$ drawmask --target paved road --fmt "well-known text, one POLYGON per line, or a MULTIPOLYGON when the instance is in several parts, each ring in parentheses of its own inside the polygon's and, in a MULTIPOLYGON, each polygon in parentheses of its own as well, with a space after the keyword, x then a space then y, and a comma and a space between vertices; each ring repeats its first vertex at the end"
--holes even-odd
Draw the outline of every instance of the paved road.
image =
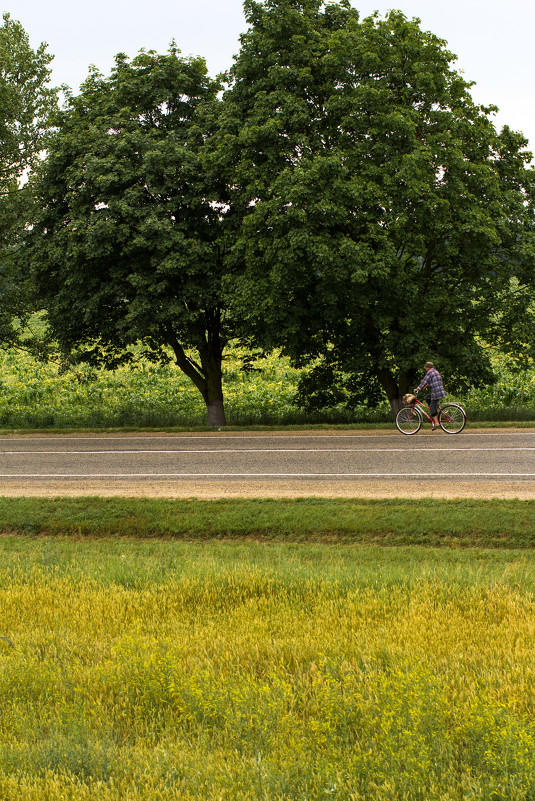
POLYGON ((112 435, 14 436, 0 437, 0 495, 114 494, 190 496, 315 494, 322 495, 463 494, 535 497, 535 430, 469 430, 457 435, 426 431, 409 438, 395 432, 315 432, 266 434, 214 433, 203 435, 112 435))

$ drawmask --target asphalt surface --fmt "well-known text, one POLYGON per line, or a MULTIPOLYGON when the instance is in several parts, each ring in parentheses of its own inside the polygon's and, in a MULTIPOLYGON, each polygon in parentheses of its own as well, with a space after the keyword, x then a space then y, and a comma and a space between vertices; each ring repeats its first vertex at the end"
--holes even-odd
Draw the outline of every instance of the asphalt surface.
POLYGON ((0 495, 147 495, 219 497, 233 495, 281 496, 318 495, 326 496, 411 495, 535 497, 535 430, 484 430, 480 429, 453 435, 425 430, 413 436, 405 436, 394 430, 377 432, 211 433, 207 434, 14 436, 0 437, 0 495))

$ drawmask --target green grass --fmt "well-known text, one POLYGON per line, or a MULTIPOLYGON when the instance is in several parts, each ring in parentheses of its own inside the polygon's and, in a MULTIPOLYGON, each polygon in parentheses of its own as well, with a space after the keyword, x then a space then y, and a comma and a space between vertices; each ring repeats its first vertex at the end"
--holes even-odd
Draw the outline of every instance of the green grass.
POLYGON ((3 537, 0 543, 0 798, 4 801, 201 801, 294 801, 444 801, 481 799, 531 801, 535 792, 535 606, 535 562, 525 550, 234 542, 181 542, 157 539, 75 540, 61 537, 3 537))
POLYGON ((405 545, 412 544, 494 547, 533 547, 535 543, 535 500, 447 500, 429 499, 407 500, 300 499, 186 500, 117 498, 40 499, 28 498, 0 498, 0 532, 42 535, 64 535, 84 537, 103 537, 175 538, 186 540, 238 539, 278 542, 327 541, 405 545))

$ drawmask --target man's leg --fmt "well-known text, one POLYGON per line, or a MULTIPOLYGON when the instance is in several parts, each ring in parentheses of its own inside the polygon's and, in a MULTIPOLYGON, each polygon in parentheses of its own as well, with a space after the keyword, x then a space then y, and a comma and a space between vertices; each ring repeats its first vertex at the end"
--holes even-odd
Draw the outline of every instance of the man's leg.
POLYGON ((434 427, 439 427, 437 409, 438 403, 438 399, 431 399, 429 404, 430 408, 430 415, 433 420, 434 427))

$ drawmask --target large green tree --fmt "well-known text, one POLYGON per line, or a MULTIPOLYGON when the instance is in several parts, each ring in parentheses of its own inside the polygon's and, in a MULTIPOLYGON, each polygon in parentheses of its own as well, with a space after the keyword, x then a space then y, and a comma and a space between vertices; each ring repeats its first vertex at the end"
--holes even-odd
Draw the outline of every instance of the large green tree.
POLYGON ((523 347, 520 322, 528 312, 534 284, 534 175, 524 137, 506 128, 498 134, 492 120, 492 110, 473 103, 469 84, 453 67, 454 58, 444 42, 398 12, 363 19, 347 2, 325 5, 319 0, 247 0, 244 9, 250 26, 230 74, 230 87, 225 96, 218 159, 232 191, 232 203, 240 219, 232 252, 237 264, 246 264, 241 290, 249 330, 265 347, 280 346, 297 362, 317 364, 302 395, 323 393, 342 373, 351 376, 350 390, 360 399, 376 400, 378 391, 385 391, 395 411, 428 357, 436 359, 453 389, 467 383, 493 380, 484 342, 491 342, 516 353, 523 347))
POLYGON ((48 129, 50 115, 56 106, 56 91, 49 87, 51 55, 47 53, 45 43, 35 50, 30 46, 28 36, 19 22, 12 20, 9 14, 4 14, 0 34, 0 343, 11 344, 19 338, 20 321, 30 309, 26 287, 17 275, 13 265, 13 255, 19 246, 20 232, 18 224, 23 217, 27 191, 23 184, 25 178, 38 162, 48 129))
POLYGON ((201 58, 183 59, 173 46, 165 56, 143 51, 131 61, 119 54, 109 78, 94 71, 59 116, 57 133, 49 143, 48 156, 35 183, 36 209, 27 244, 33 277, 53 331, 62 349, 83 359, 111 366, 128 357, 128 346, 141 340, 152 358, 159 359, 171 348, 178 365, 197 387, 205 400, 210 425, 225 424, 221 369, 224 347, 234 332, 224 245, 225 193, 204 165, 203 150, 217 119, 219 85, 207 76, 205 63, 201 58))

